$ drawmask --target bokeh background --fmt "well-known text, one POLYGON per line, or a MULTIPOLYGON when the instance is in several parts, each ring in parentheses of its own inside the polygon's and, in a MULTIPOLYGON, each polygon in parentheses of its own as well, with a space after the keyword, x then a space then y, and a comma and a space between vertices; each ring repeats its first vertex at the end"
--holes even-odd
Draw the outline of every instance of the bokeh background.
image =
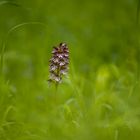
POLYGON ((139 14, 140 0, 119 0, 115 1, 111 0, 0 0, 0 140, 75 140, 136 140, 140 139, 140 96, 139 92, 140 88, 139 72, 140 56, 140 31, 139 14), (49 73, 49 60, 51 56, 52 47, 57 45, 61 42, 67 42, 70 52, 70 59, 69 74, 59 86, 56 93, 54 85, 48 85, 47 81, 49 73))

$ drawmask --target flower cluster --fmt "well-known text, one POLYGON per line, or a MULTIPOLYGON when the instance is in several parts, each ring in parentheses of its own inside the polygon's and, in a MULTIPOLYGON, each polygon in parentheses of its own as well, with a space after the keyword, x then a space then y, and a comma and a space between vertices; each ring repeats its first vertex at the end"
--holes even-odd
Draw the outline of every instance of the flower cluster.
POLYGON ((50 73, 50 77, 49 81, 51 82, 60 83, 62 79, 62 76, 67 74, 68 70, 69 58, 69 51, 66 43, 60 43, 56 48, 55 46, 52 52, 52 58, 50 60, 50 64, 49 69, 50 73))

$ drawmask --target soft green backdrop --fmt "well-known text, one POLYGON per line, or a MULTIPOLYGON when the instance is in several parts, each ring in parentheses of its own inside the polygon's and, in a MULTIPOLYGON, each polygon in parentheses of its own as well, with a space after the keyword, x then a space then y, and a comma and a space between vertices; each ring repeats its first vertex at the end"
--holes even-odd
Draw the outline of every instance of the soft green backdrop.
POLYGON ((139 14, 140 0, 47 0, 0 0, 0 75, 0 140, 91 140, 140 140, 140 85, 139 81, 140 49, 140 33, 139 14), (68 77, 64 79, 63 83, 59 86, 56 93, 54 85, 49 86, 47 82, 49 71, 49 60, 51 56, 52 47, 59 44, 61 42, 66 42, 70 50, 70 65, 68 77))

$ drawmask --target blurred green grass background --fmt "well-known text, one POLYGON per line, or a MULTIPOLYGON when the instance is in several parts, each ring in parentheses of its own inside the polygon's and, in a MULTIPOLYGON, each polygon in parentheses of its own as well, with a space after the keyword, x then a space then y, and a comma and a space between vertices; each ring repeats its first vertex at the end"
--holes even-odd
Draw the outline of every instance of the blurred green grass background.
POLYGON ((111 0, 31 0, 0 0, 0 58, 1 56, 0 67, 1 71, 0 76, 0 140, 86 140, 136 140, 140 139, 140 96, 139 92, 140 88, 139 77, 140 49, 139 0, 119 0, 115 1, 111 0), (49 73, 48 68, 52 47, 59 44, 61 42, 66 42, 70 50, 70 64, 69 75, 59 87, 56 95, 53 85, 49 87, 47 81, 49 73))

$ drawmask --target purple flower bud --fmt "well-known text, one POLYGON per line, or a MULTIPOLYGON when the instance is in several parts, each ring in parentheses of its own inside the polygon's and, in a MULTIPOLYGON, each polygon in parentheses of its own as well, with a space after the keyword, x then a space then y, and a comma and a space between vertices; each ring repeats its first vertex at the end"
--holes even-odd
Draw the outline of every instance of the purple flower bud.
POLYGON ((53 47, 52 56, 52 57, 49 62, 50 62, 50 77, 48 81, 54 82, 56 83, 60 83, 62 79, 63 75, 66 75, 68 71, 69 57, 69 51, 66 43, 60 43, 57 47, 53 47))

